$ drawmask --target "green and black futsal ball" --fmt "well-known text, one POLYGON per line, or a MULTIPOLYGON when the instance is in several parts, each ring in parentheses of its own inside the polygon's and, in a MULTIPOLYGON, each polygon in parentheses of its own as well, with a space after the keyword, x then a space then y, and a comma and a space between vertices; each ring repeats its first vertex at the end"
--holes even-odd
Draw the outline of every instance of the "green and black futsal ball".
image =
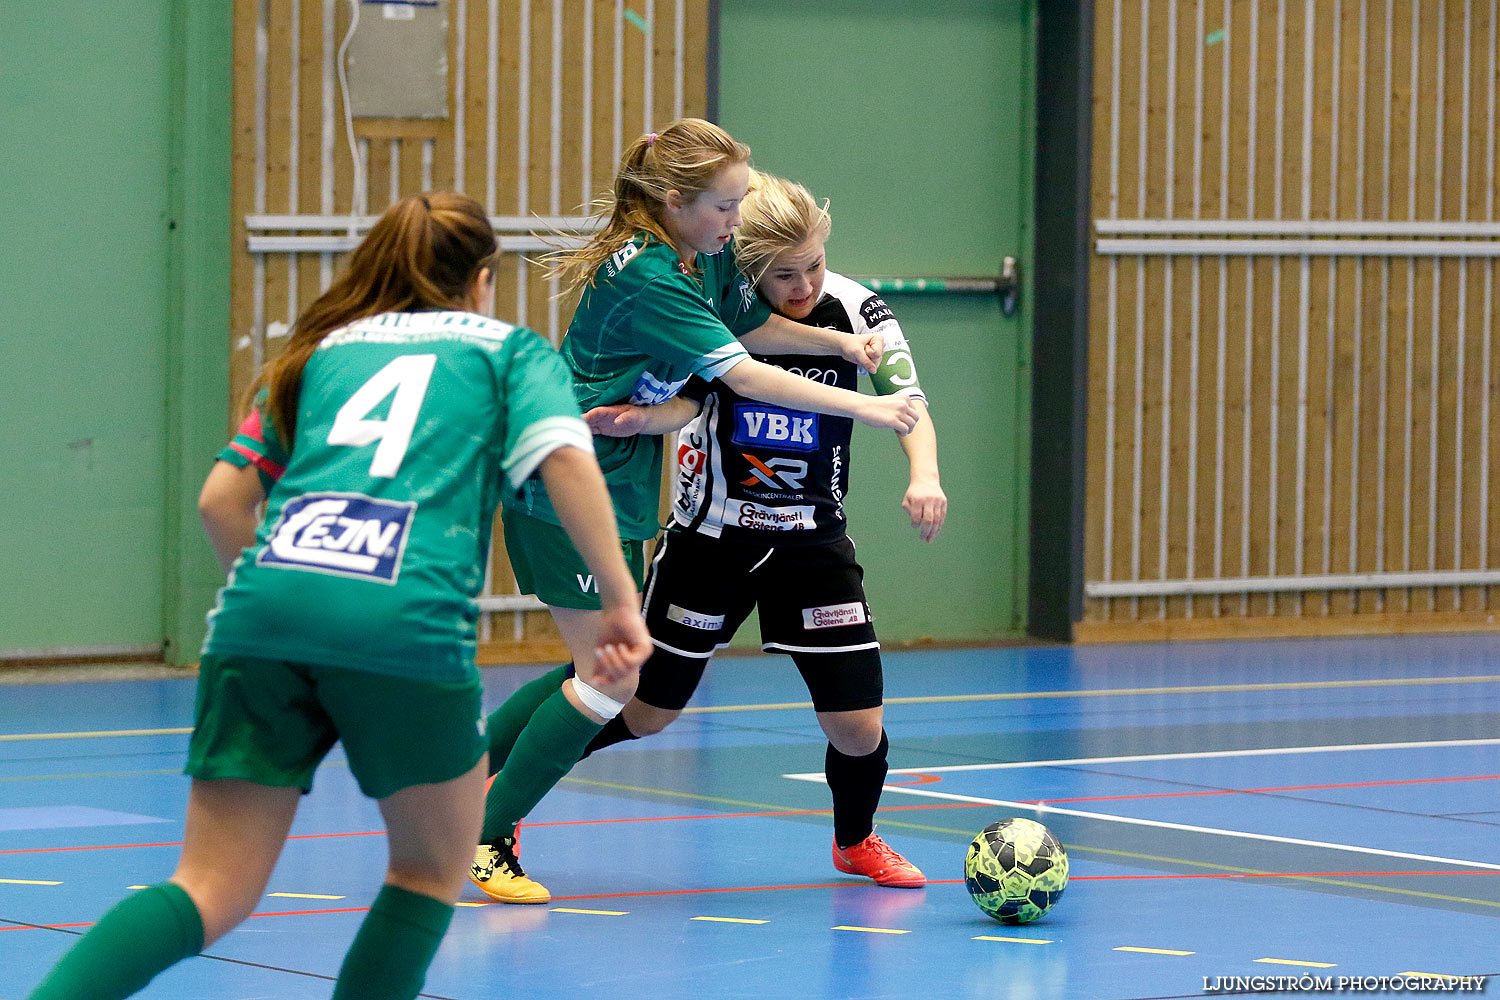
POLYGON ((1044 825, 1025 818, 1010 818, 988 825, 972 841, 965 859, 965 884, 976 904, 988 915, 1006 924, 1024 924, 1032 922, 1047 913, 1062 895, 1068 879, 1069 862, 1063 846, 1044 825))

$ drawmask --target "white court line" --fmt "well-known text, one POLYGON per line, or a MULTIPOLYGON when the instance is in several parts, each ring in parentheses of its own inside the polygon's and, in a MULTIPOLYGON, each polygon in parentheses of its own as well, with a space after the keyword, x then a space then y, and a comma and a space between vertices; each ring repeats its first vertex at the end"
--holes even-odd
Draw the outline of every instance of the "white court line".
MULTIPOLYGON (((1500 871, 1500 864, 1496 864, 1287 837, 1120 816, 1063 808, 1040 803, 1019 802, 941 792, 911 786, 885 785, 883 791, 914 796, 1031 811, 1039 815, 1049 814, 1131 825, 1253 840, 1295 846, 1314 847, 1361 854, 1487 870, 1500 871)), ((1098 763, 1368 750, 1497 745, 1500 739, 1436 741, 1313 747, 1299 747, 1089 758, 899 769, 889 772, 927 774, 936 772, 1074 765, 1098 763)), ((823 772, 782 775, 788 779, 818 782, 827 780, 823 772)))
MULTIPOLYGON (((1046 760, 983 763, 977 764, 891 769, 890 774, 920 774, 1043 767, 1058 767, 1113 763, 1283 755, 1356 751, 1500 745, 1500 739, 1474 739, 1470 740, 1424 741, 1248 749, 1046 760)), ((782 775, 795 780, 824 781, 823 771, 782 775)))
POLYGON ((1057 815, 1188 832, 1255 840, 1288 845, 1313 847, 1385 857, 1437 863, 1461 867, 1500 871, 1500 865, 1459 859, 1384 850, 1357 846, 1160 821, 1125 817, 1049 806, 1044 803, 1027 803, 935 792, 917 788, 886 785, 883 789, 888 792, 1032 811, 1040 815, 1057 815))

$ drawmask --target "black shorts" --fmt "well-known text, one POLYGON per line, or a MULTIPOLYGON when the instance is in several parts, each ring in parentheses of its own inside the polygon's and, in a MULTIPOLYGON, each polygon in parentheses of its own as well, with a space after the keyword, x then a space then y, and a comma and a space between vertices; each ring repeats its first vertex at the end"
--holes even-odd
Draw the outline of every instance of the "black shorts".
POLYGON ((716 539, 696 532, 670 531, 663 535, 646 577, 644 604, 646 622, 658 651, 642 669, 638 698, 656 707, 678 709, 685 705, 713 651, 726 646, 753 609, 759 608, 763 650, 790 654, 803 674, 818 711, 846 711, 880 706, 883 688, 877 640, 862 585, 863 570, 855 560, 854 544, 845 536, 823 544, 777 547, 716 539))

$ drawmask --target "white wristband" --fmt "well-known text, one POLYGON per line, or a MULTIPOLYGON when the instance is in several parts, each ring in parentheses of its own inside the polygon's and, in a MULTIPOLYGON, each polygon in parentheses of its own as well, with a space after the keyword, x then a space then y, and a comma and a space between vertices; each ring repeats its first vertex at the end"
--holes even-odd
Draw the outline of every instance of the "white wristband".
POLYGON ((607 721, 615 717, 622 711, 624 704, 613 699, 588 685, 579 677, 575 675, 572 679, 575 687, 575 692, 582 703, 590 710, 607 721))

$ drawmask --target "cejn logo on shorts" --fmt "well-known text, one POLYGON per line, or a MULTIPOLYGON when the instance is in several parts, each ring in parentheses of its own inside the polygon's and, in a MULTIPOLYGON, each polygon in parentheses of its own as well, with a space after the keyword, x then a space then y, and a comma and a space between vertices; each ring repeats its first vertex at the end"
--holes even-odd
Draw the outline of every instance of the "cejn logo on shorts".
POLYGON ((766 446, 780 449, 811 451, 818 449, 818 415, 760 404, 736 404, 734 408, 735 414, 732 441, 736 444, 747 446, 766 446))
POLYGON ((814 506, 791 506, 771 507, 730 498, 726 504, 726 521, 748 529, 777 531, 810 530, 816 527, 814 506))
POLYGON ((858 601, 842 604, 801 609, 805 631, 850 625, 865 624, 869 620, 863 603, 858 601))
POLYGON ((257 561, 258 565, 316 572, 391 584, 396 582, 410 528, 417 505, 413 502, 388 501, 350 493, 310 493, 288 500, 257 561))

